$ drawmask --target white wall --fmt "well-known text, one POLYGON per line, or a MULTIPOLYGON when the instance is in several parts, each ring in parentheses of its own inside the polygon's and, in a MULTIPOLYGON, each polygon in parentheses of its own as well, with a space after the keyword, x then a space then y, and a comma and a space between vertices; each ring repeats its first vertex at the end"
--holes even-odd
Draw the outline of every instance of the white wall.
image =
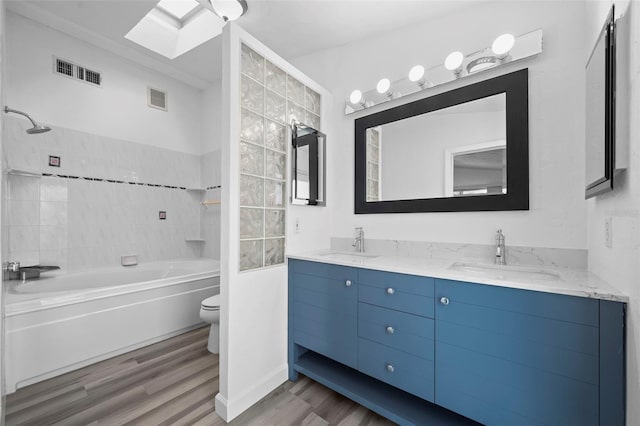
MULTIPOLYGON (((630 298, 627 313, 627 424, 631 426, 640 424, 640 344, 640 267, 638 261, 640 254, 640 122, 637 118, 640 113, 640 54, 638 47, 640 40, 640 4, 633 2, 631 9, 631 51, 626 53, 630 55, 630 90, 626 93, 619 93, 619 96, 628 97, 631 106, 630 115, 632 119, 627 124, 631 136, 628 140, 622 139, 617 142, 630 144, 629 168, 624 175, 614 181, 614 191, 594 198, 587 201, 589 268, 593 272, 625 292, 630 298), (604 222, 611 218, 612 230, 612 245, 609 249, 605 243, 604 222)), ((587 1, 586 28, 585 38, 588 48, 582 62, 585 63, 612 3, 611 1, 587 1)), ((629 2, 623 1, 615 1, 616 15, 627 13, 629 2)))
MULTIPOLYGON (((223 104, 222 171, 221 282, 220 286, 221 304, 220 335, 220 380, 219 393, 216 397, 216 412, 229 422, 287 379, 287 265, 281 265, 239 273, 239 191, 240 81, 240 44, 244 43, 292 76, 322 96, 323 133, 334 134, 326 118, 332 105, 327 91, 285 61, 234 23, 226 26, 223 35, 223 104)), ((286 204, 286 248, 287 252, 329 247, 329 209, 322 207, 307 207, 291 206, 286 204), (301 225, 299 234, 294 232, 296 217, 301 225)), ((329 200, 327 204, 337 202, 329 200)))
MULTIPOLYGON (((40 135, 26 135, 24 131, 28 124, 23 117, 12 116, 5 136, 8 142, 5 147, 7 166, 12 169, 192 188, 207 188, 220 185, 220 80, 204 91, 134 63, 114 54, 9 11, 7 19, 8 80, 7 103, 13 108, 26 111, 36 119, 51 126, 53 131, 40 135), (53 55, 102 72, 103 86, 99 88, 52 73, 53 55), (168 92, 168 112, 147 107, 146 91, 148 85, 168 92), (48 167, 49 154, 62 157, 60 168, 48 167)), ((198 204, 203 199, 220 199, 219 189, 198 193, 163 188, 112 186, 85 181, 83 191, 97 199, 102 207, 73 202, 80 183, 69 182, 69 199, 64 198, 64 217, 60 219, 48 218, 38 195, 13 194, 11 214, 3 222, 6 231, 11 224, 9 251, 12 257, 26 263, 52 263, 73 270, 119 264, 119 255, 136 252, 141 262, 177 257, 205 256, 219 259, 220 208, 213 207, 207 210, 198 204), (53 223, 60 225, 52 239, 42 230, 53 223), (167 211, 167 221, 158 221, 158 210, 167 211), (66 220, 77 219, 79 214, 84 219, 68 227, 66 220), (204 242, 185 242, 185 238, 205 238, 204 242), (131 209, 141 197, 150 201, 131 209), (36 214, 21 215, 24 210, 36 214), (139 194, 131 198, 132 190, 139 194)), ((59 184, 67 188, 67 182, 59 179, 59 184)))
POLYGON ((26 111, 37 120, 56 126, 70 128, 91 133, 194 154, 202 154, 201 91, 188 85, 132 63, 104 50, 44 26, 9 11, 7 15, 7 79, 10 83, 7 88, 6 99, 8 105, 15 109, 26 111), (57 56, 102 73, 103 85, 99 88, 59 75, 53 73, 53 55, 57 56), (147 85, 168 92, 168 112, 147 107, 147 85))
MULTIPOLYGON (((422 25, 404 28, 369 39, 294 59, 292 63, 330 90, 334 97, 332 113, 338 127, 329 137, 335 148, 328 159, 330 182, 327 195, 332 202, 332 236, 351 237, 354 226, 363 226, 368 238, 492 244, 495 229, 502 228, 510 245, 584 249, 586 245, 583 179, 584 163, 584 111, 584 3, 567 1, 555 2, 521 1, 473 4, 453 14, 422 25), (524 67, 529 67, 529 96, 530 210, 522 212, 490 212, 353 215, 354 119, 370 112, 344 116, 344 102, 354 88, 372 89, 380 78, 400 79, 414 64, 421 63, 428 67, 442 62, 448 53, 454 50, 472 52, 491 45, 494 38, 504 32, 519 34, 543 27, 545 51, 539 56, 435 89, 434 94, 524 67)), ((421 95, 417 94, 370 110, 376 111, 416 99, 421 95)))

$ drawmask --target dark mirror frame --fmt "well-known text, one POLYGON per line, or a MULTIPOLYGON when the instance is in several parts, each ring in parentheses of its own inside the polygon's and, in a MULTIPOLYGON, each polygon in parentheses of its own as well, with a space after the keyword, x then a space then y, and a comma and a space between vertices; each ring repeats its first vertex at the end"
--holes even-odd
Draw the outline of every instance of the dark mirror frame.
POLYGON ((523 69, 518 71, 466 86, 366 116, 355 120, 355 203, 354 210, 356 214, 385 213, 442 212, 477 211, 529 210, 528 121, 528 69, 523 69), (366 130, 370 128, 491 96, 506 93, 507 194, 379 201, 366 202, 366 130))
POLYGON ((291 201, 293 204, 304 205, 325 206, 325 190, 326 184, 325 180, 326 138, 325 134, 304 124, 294 122, 291 126, 292 160, 292 188, 291 201), (308 164, 306 164, 309 175, 308 192, 307 196, 298 193, 298 148, 308 147, 308 164))
MULTIPOLYGON (((604 158, 600 159, 604 162, 604 175, 592 182, 586 182, 585 191, 585 199, 613 190, 614 186, 615 158, 615 91, 616 83, 615 79, 616 71, 615 46, 615 30, 614 6, 612 6, 602 29, 599 34, 586 66, 587 70, 592 66, 604 66, 605 72, 605 91, 604 95, 605 109, 605 114, 602 118, 604 125, 604 133, 602 142, 604 145, 604 158), (593 63, 593 59, 599 44, 604 38, 605 60, 605 64, 600 64, 593 63)), ((589 108, 590 100, 586 99, 586 108, 589 108)), ((586 132, 590 130, 588 122, 586 132)), ((584 153, 588 156, 589 152, 584 153)))

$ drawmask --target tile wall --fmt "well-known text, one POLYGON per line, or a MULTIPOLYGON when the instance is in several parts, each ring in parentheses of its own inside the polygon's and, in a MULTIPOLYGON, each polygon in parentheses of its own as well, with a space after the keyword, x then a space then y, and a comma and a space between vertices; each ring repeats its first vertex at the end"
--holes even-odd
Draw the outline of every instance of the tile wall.
POLYGON ((287 125, 293 119, 320 130, 320 95, 293 78, 248 47, 243 44, 241 66, 241 124, 240 147, 240 270, 254 269, 284 263, 285 243, 285 221, 287 161, 287 125))
POLYGON ((219 253, 219 236, 214 229, 219 227, 219 206, 206 213, 200 203, 206 197, 220 197, 215 175, 209 171, 219 167, 220 156, 213 153, 206 156, 193 155, 57 127, 51 132, 39 135, 26 135, 21 119, 9 118, 6 123, 5 156, 8 169, 31 172, 42 176, 8 175, 8 190, 6 195, 7 219, 4 224, 8 242, 8 260, 19 260, 23 265, 38 264, 58 265, 70 271, 120 265, 120 255, 137 254, 140 262, 204 256, 205 252, 211 257, 219 253), (205 192, 201 176, 201 165, 207 165, 209 190, 205 192), (60 156, 60 168, 48 166, 49 155, 60 156), (166 211, 166 220, 160 220, 159 211, 166 211))

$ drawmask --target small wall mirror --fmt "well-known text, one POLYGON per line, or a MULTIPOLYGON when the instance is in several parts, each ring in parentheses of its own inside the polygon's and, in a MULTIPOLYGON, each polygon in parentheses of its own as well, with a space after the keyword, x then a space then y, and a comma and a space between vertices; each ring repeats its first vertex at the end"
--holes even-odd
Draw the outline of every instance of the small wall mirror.
POLYGON ((364 117, 356 120, 356 156, 355 213, 506 210, 528 210, 528 77, 526 69, 427 98, 364 117))
POLYGON ((325 151, 326 135, 311 127, 303 124, 294 122, 291 126, 292 138, 292 195, 291 200, 292 204, 307 205, 325 205, 325 151))
POLYGON ((586 66, 586 106, 585 110, 586 116, 585 175, 585 198, 587 199, 613 189, 615 163, 614 143, 615 139, 615 63, 614 10, 612 6, 586 66))

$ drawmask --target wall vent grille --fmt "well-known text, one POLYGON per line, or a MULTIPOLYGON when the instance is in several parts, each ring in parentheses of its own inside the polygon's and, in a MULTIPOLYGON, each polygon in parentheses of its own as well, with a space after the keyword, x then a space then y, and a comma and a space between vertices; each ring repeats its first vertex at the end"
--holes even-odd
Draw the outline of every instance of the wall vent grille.
POLYGON ((56 74, 82 81, 95 86, 101 86, 102 80, 101 75, 102 74, 96 71, 90 70, 85 67, 78 65, 74 63, 54 56, 54 71, 56 74))
POLYGON ((167 99, 167 93, 163 91, 149 87, 148 88, 147 94, 148 106, 150 107, 166 111, 168 110, 167 99))
POLYGON ((101 74, 97 72, 91 70, 85 69, 85 81, 96 85, 101 85, 101 74))

